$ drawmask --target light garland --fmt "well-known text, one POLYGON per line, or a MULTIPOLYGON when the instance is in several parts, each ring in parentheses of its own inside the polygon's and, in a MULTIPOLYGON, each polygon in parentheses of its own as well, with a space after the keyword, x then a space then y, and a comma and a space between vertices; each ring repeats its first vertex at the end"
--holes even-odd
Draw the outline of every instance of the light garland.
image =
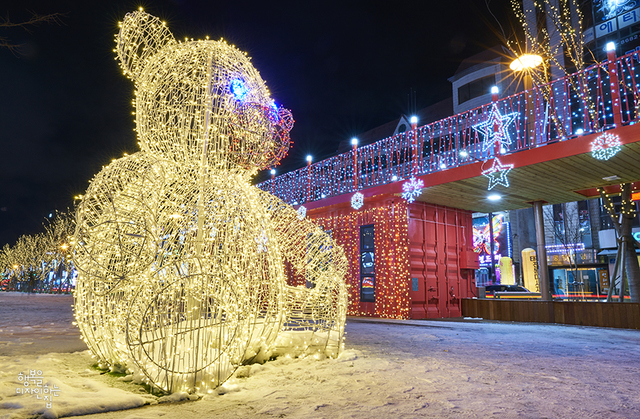
POLYGON ((351 198, 351 207, 356 210, 359 210, 363 205, 364 196, 361 192, 356 192, 351 198))
POLYGON ((250 185, 250 177, 259 169, 277 164, 287 151, 293 120, 289 111, 275 106, 262 79, 245 54, 222 41, 205 40, 177 42, 162 21, 139 10, 126 16, 116 37, 116 50, 125 74, 136 82, 136 128, 142 151, 114 161, 95 176, 79 205, 73 246, 79 274, 75 296, 75 316, 85 342, 103 366, 124 366, 144 373, 148 384, 166 392, 204 392, 223 383, 240 364, 264 360, 285 352, 297 355, 316 353, 336 357, 342 347, 347 299, 344 277, 347 265, 343 250, 324 232, 279 199, 250 185), (306 286, 287 285, 287 270, 304 277, 306 286))
POLYGON ((414 202, 416 198, 420 196, 424 187, 424 182, 420 179, 416 179, 415 177, 411 177, 408 181, 403 184, 403 190, 402 197, 410 203, 414 202))
POLYGON ((595 139, 591 144, 591 152, 593 157, 599 160, 608 160, 620 151, 622 145, 619 136, 609 133, 605 133, 595 139))
POLYGON ((513 164, 504 165, 500 162, 498 158, 494 158, 491 168, 482 171, 482 175, 488 178, 489 180, 488 190, 490 190, 497 185, 501 185, 505 187, 509 187, 509 184, 507 176, 509 172, 514 166, 513 164))

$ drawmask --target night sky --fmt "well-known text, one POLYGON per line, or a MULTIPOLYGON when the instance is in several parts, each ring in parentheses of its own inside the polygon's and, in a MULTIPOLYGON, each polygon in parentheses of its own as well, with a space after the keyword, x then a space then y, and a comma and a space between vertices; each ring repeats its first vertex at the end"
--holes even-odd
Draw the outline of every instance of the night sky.
MULTIPOLYGON (((156 0, 143 2, 125 1, 20 1, 0 6, 0 16, 13 22, 26 21, 32 14, 61 13, 61 24, 44 24, 23 29, 0 28, 0 36, 21 47, 15 52, 0 49, 0 245, 13 244, 19 235, 42 232, 42 222, 49 213, 72 206, 73 196, 84 193, 92 176, 113 159, 138 150, 132 113, 133 83, 122 74, 113 53, 117 23, 128 12, 141 7, 166 21, 176 38, 223 38, 249 54, 276 101, 292 111, 296 123, 291 134, 294 144, 278 172, 304 166, 307 153, 317 161, 335 154, 339 142, 411 112, 408 95, 413 89, 417 110, 451 96, 450 81, 461 60, 500 43, 499 26, 483 0, 413 1, 226 1, 156 0)), ((512 17, 509 0, 488 0, 490 9, 507 31, 512 17)))

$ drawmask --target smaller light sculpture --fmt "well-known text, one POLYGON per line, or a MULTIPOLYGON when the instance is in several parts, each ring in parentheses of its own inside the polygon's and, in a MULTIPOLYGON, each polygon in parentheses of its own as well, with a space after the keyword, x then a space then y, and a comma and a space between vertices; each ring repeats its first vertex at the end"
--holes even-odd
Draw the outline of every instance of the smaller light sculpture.
POLYGON ((595 139, 591 144, 591 148, 592 156, 597 159, 602 160, 608 160, 620 151, 622 145, 619 136, 609 133, 605 133, 595 139))
POLYGON ((142 151, 112 162, 93 178, 78 207, 73 259, 79 272, 75 296, 75 317, 85 342, 104 366, 121 365, 142 372, 150 385, 166 392, 204 392, 222 384, 240 364, 259 361, 281 353, 339 355, 345 326, 347 294, 343 279, 348 266, 344 254, 328 234, 304 218, 304 206, 297 211, 276 197, 251 186, 250 179, 258 170, 277 164, 288 150, 293 119, 289 111, 275 105, 262 79, 246 55, 223 41, 206 40, 178 42, 160 20, 141 11, 127 14, 116 37, 116 51, 125 74, 135 82, 136 130, 142 151), (307 286, 289 286, 287 272, 304 279, 307 286))
POLYGON ((361 192, 356 192, 351 198, 351 207, 356 210, 360 209, 363 205, 364 196, 361 192))
POLYGON ((501 185, 505 187, 509 187, 509 184, 507 176, 509 172, 514 166, 513 164, 504 165, 500 162, 498 158, 495 158, 491 167, 483 171, 481 174, 489 179, 488 191, 497 185, 501 185))
POLYGON ((424 183, 422 180, 411 177, 408 181, 403 184, 403 190, 402 197, 410 203, 413 203, 417 197, 418 197, 422 194, 422 190, 424 187, 424 183))

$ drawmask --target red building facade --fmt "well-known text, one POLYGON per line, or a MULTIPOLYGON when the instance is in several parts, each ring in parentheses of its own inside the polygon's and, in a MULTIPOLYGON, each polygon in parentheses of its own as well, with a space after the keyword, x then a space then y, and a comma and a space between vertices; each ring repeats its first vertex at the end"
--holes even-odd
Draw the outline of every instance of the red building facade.
POLYGON ((478 267, 477 255, 472 250, 472 212, 419 202, 409 203, 401 197, 391 194, 384 194, 368 198, 362 208, 355 210, 347 202, 313 208, 307 211, 307 216, 327 232, 343 247, 350 264, 350 269, 346 281, 349 286, 349 315, 394 318, 436 318, 461 316, 460 298, 476 296, 472 270, 478 267))

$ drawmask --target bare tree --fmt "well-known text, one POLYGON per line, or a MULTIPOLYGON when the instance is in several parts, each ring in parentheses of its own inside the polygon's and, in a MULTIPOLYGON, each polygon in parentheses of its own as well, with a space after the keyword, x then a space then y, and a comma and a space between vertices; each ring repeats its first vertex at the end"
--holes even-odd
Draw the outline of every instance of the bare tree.
MULTIPOLYGON (((43 24, 63 24, 61 19, 64 15, 57 13, 44 15, 32 13, 32 16, 27 20, 19 22, 12 22, 9 17, 1 18, 0 16, 0 29, 20 28, 29 31, 31 27, 43 24)), ((0 36, 0 48, 6 48, 14 52, 18 52, 21 45, 14 42, 7 36, 0 36)))
MULTIPOLYGON (((596 106, 591 96, 588 81, 589 73, 580 71, 595 61, 593 53, 585 47, 583 22, 584 17, 578 0, 511 0, 512 9, 521 26, 522 34, 515 33, 504 40, 507 46, 515 57, 520 57, 524 54, 538 55, 542 58, 543 70, 524 68, 525 76, 531 77, 532 81, 547 103, 551 102, 554 95, 553 86, 549 79, 549 71, 551 71, 552 79, 572 75, 566 78, 571 88, 580 98, 588 109, 588 114, 594 128, 598 122, 596 106)), ((551 106, 551 114, 561 135, 565 133, 555 110, 556 106, 551 106)), ((555 101, 564 99, 558 97, 555 101)))
POLYGON ((584 294, 584 284, 580 283, 579 279, 578 264, 579 256, 582 249, 577 245, 583 241, 583 228, 581 224, 580 216, 577 203, 561 203, 562 209, 556 217, 552 205, 546 206, 543 209, 545 220, 545 227, 549 226, 556 243, 560 243, 563 258, 569 266, 573 277, 573 282, 574 292, 577 288, 584 294))

